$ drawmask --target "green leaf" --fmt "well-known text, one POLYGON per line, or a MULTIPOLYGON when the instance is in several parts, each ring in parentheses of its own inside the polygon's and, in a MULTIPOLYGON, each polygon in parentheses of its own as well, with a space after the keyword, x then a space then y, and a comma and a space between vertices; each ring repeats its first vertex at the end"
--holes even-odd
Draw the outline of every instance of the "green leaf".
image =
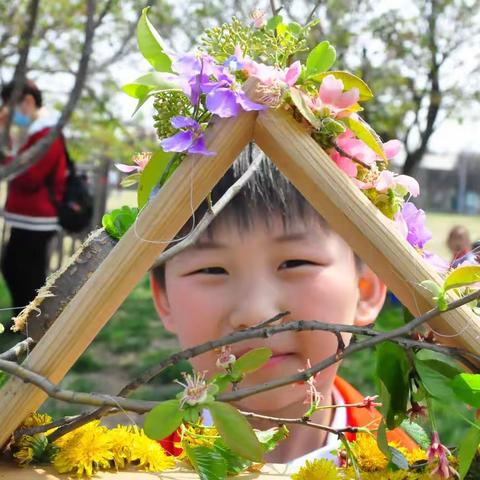
POLYGON ((236 475, 240 473, 253 464, 251 460, 246 459, 233 452, 221 439, 217 439, 214 443, 214 449, 222 456, 226 463, 227 467, 227 473, 236 475))
POLYGON ((325 77, 331 74, 337 79, 342 80, 344 87, 345 91, 349 90, 353 88, 357 88, 360 94, 359 101, 366 101, 370 100, 374 96, 372 92, 366 83, 360 78, 347 71, 329 71, 327 72, 323 72, 311 75, 307 80, 312 80, 316 82, 321 83, 325 77))
POLYGON ((144 430, 146 435, 151 438, 157 440, 161 440, 165 438, 175 431, 176 431, 182 422, 184 412, 180 409, 180 401, 176 399, 172 399, 161 403, 152 409, 145 417, 144 430))
POLYGON ((135 221, 138 214, 138 208, 133 208, 126 206, 124 206, 119 209, 116 209, 109 213, 104 214, 102 218, 102 225, 110 236, 115 239, 120 239, 135 221))
POLYGON ((276 447, 279 442, 287 438, 289 434, 288 428, 284 424, 278 427, 274 427, 264 431, 255 431, 256 434, 265 451, 268 452, 272 450, 276 447))
POLYGON ((314 128, 319 129, 321 128, 321 123, 320 119, 315 116, 312 110, 308 107, 300 90, 292 86, 289 91, 292 101, 296 107, 302 115, 314 128))
POLYGON ((350 117, 347 117, 340 120, 361 140, 378 155, 384 160, 387 160, 385 154, 383 150, 382 143, 378 136, 368 124, 350 117))
POLYGON ((454 270, 445 278, 443 287, 445 291, 450 290, 448 289, 458 288, 475 283, 480 282, 480 266, 472 266, 462 266, 458 267, 454 270))
POLYGON ((432 280, 425 280, 420 283, 420 287, 421 286, 430 292, 434 298, 438 297, 442 291, 442 287, 432 280))
POLYGON ((276 30, 279 24, 282 23, 283 19, 281 15, 277 15, 272 17, 267 21, 265 27, 268 30, 276 30))
POLYGON ((430 444, 430 439, 426 431, 418 424, 409 420, 405 420, 401 423, 400 428, 408 434, 419 446, 425 450, 427 450, 430 444))
POLYGON ((127 188, 134 185, 138 183, 141 174, 139 173, 135 173, 125 177, 121 180, 120 185, 125 188, 127 188))
POLYGON ((160 72, 152 72, 138 78, 132 83, 124 85, 122 89, 126 94, 134 98, 139 99, 143 98, 152 91, 159 92, 169 90, 181 91, 180 85, 176 80, 176 75, 160 72))
POLYGON ((378 427, 377 434, 377 444, 379 448, 384 454, 390 462, 392 455, 392 453, 388 444, 388 441, 386 433, 386 428, 385 421, 382 417, 382 419, 378 427))
POLYGON ((253 349, 243 355, 238 359, 235 362, 232 366, 232 373, 234 376, 252 372, 257 370, 263 366, 269 360, 272 355, 272 351, 264 346, 259 348, 253 349))
POLYGON ((476 425, 470 427, 470 428, 459 444, 458 456, 460 480, 463 480, 468 472, 471 464, 475 456, 478 447, 480 443, 480 424, 477 423, 476 425))
POLYGON ((228 447, 234 452, 243 457, 257 462, 261 462, 264 451, 251 426, 245 418, 239 411, 229 404, 215 401, 210 403, 207 407, 212 416, 214 424, 228 447))
POLYGON ((213 449, 202 446, 196 447, 191 447, 185 444, 185 451, 193 467, 198 474, 201 480, 225 480, 227 476, 227 463, 220 453, 213 449))
POLYGON ((161 178, 166 167, 174 154, 170 152, 165 152, 160 149, 154 153, 142 172, 140 177, 137 195, 138 208, 143 208, 148 201, 153 188, 157 186, 161 178))
POLYGON ((145 7, 142 11, 140 19, 137 26, 137 42, 140 51, 144 57, 157 71, 164 72, 171 72, 171 60, 168 55, 164 52, 163 42, 159 34, 150 22, 147 16, 149 7, 145 7))
POLYGON ((466 403, 476 408, 480 408, 480 374, 460 373, 453 378, 450 384, 456 396, 466 403))
MULTIPOLYGON (((411 368, 406 353, 402 347, 390 342, 384 342, 377 347, 376 352, 376 371, 378 379, 388 392, 388 398, 385 398, 386 402, 381 409, 383 410, 387 428, 392 429, 396 427, 402 422, 406 415, 407 403, 410 391, 409 374, 411 368)), ((380 390, 382 394, 382 403, 384 402, 385 393, 380 390)))
POLYGON ((450 382, 452 372, 448 369, 453 367, 439 360, 421 360, 417 357, 415 357, 415 367, 417 372, 424 387, 428 394, 443 401, 452 400, 454 396, 450 382))
POLYGON ((306 60, 307 76, 311 75, 328 70, 334 63, 336 59, 336 52, 334 47, 327 41, 322 41, 310 52, 306 60))
POLYGON ((226 373, 222 373, 224 374, 218 374, 216 375, 211 379, 211 383, 217 386, 218 388, 218 393, 220 393, 224 392, 233 380, 230 374, 226 373))

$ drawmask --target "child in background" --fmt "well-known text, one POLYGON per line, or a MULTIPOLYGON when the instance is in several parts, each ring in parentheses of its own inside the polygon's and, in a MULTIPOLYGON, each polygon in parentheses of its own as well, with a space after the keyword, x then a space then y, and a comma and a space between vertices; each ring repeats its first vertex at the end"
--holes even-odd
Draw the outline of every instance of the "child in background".
POLYGON ((447 240, 447 245, 451 252, 452 256, 450 267, 454 268, 463 263, 468 262, 475 262, 475 256, 471 251, 471 243, 469 231, 465 226, 457 225, 450 230, 447 240))
MULTIPOLYGON (((337 235, 269 160, 265 159, 249 182, 217 217, 196 245, 183 251, 152 272, 151 283, 156 307, 166 328, 177 335, 183 349, 257 325, 281 312, 291 312, 280 321, 315 320, 337 324, 365 326, 374 322, 383 304, 386 291, 385 286, 371 270, 357 258, 348 245, 337 235)), ((255 339, 233 344, 232 352, 237 358, 250 349, 264 346, 272 349, 273 355, 264 367, 245 378, 239 388, 267 382, 305 369, 308 363, 314 364, 337 352, 336 335, 322 331, 292 332, 273 335, 267 339, 255 339)), ((290 436, 265 458, 270 462, 301 465, 308 459, 330 457, 330 451, 338 447, 338 438, 322 430, 289 424, 290 436)), ((301 418, 307 409, 305 385, 288 385, 283 387, 245 398, 235 403, 239 409, 265 415, 287 418, 301 418)), ((354 389, 336 375, 338 363, 318 373, 315 384, 322 397, 321 405, 340 405, 364 399, 354 389)), ((373 416, 365 409, 336 408, 315 411, 311 421, 338 428, 361 423, 356 416, 360 410, 364 416, 362 424, 371 423, 373 416)), ((251 161, 249 155, 242 154, 211 193, 214 202, 245 172, 251 161)), ((215 366, 218 354, 212 351, 191 359, 194 368, 212 375, 219 370, 215 366)), ((251 421, 254 428, 265 429, 273 427, 272 421, 251 421)), ((399 431, 396 439, 409 448, 414 445, 403 432, 399 431)), ((205 202, 195 213, 195 219, 201 218, 206 209, 205 202)), ((178 235, 186 235, 192 228, 190 220, 178 235)), ((344 333, 344 340, 347 345, 350 337, 344 333)))

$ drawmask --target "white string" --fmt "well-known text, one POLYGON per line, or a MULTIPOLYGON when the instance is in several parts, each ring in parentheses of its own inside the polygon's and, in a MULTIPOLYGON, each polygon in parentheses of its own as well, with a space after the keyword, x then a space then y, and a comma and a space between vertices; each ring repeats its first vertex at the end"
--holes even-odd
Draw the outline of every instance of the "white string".
POLYGON ((152 240, 141 237, 137 229, 137 222, 139 217, 141 213, 148 203, 141 209, 134 222, 133 228, 135 236, 138 240, 148 243, 153 244, 172 244, 180 242, 189 237, 192 233, 196 227, 195 222, 195 211, 193 205, 193 173, 195 165, 195 162, 191 162, 190 173, 190 210, 192 221, 192 226, 190 232, 183 236, 175 239, 167 240, 152 240))
POLYGON ((129 414, 118 402, 114 397, 108 394, 102 394, 104 395, 112 400, 126 417, 128 418, 131 424, 137 426, 135 427, 139 428, 138 425, 134 419, 129 414))

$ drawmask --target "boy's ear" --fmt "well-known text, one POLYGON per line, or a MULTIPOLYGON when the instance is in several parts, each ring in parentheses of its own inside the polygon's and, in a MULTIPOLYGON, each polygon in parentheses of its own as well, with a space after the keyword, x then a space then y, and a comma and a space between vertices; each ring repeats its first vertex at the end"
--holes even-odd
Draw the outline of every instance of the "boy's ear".
POLYGON ((153 273, 150 273, 150 283, 152 295, 155 307, 164 326, 168 331, 172 333, 176 333, 176 326, 172 319, 170 306, 169 303, 165 288, 162 287, 153 273))
POLYGON ((360 326, 369 325, 375 321, 384 303, 387 289, 385 285, 371 269, 365 265, 363 266, 361 274, 359 276, 359 298, 355 321, 355 325, 360 326))

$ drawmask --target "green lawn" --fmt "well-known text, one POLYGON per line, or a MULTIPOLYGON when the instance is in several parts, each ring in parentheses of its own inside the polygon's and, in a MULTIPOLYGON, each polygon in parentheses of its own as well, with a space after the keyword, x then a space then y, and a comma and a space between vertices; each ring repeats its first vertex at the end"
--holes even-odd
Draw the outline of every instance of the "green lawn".
MULTIPOLYGON (((155 311, 151 298, 147 275, 133 290, 126 300, 95 340, 78 361, 62 383, 64 387, 78 390, 89 391, 93 390, 114 394, 130 379, 177 349, 177 344, 174 338, 163 329, 155 311)), ((340 372, 365 394, 372 394, 376 391, 373 382, 374 355, 370 352, 363 352, 345 361, 340 372)), ((429 227, 434 231, 434 240, 429 248, 437 253, 445 254, 444 240, 450 227, 458 223, 466 224, 476 236, 480 236, 480 219, 450 215, 430 214, 428 218, 429 227)), ((180 370, 189 368, 185 363, 178 367, 167 371, 135 394, 138 398, 151 399, 167 398, 175 393, 176 387, 170 382, 178 375, 180 370)), ((443 405, 443 410, 447 413, 440 416, 445 441, 454 444, 464 431, 458 418, 451 413, 458 411, 457 406, 443 405)), ((81 407, 48 400, 41 409, 56 416, 73 414, 82 411, 81 407)), ((387 305, 382 313, 379 321, 384 325, 394 326, 402 319, 399 307, 387 305)), ((133 201, 135 193, 126 191, 110 196, 109 208, 114 208, 133 201)), ((0 277, 0 308, 9 306, 9 296, 0 277)), ((11 343, 16 340, 0 334, 0 344, 5 348, 7 343, 11 343)), ((9 319, 9 312, 0 311, 0 320, 5 324, 9 319)))

